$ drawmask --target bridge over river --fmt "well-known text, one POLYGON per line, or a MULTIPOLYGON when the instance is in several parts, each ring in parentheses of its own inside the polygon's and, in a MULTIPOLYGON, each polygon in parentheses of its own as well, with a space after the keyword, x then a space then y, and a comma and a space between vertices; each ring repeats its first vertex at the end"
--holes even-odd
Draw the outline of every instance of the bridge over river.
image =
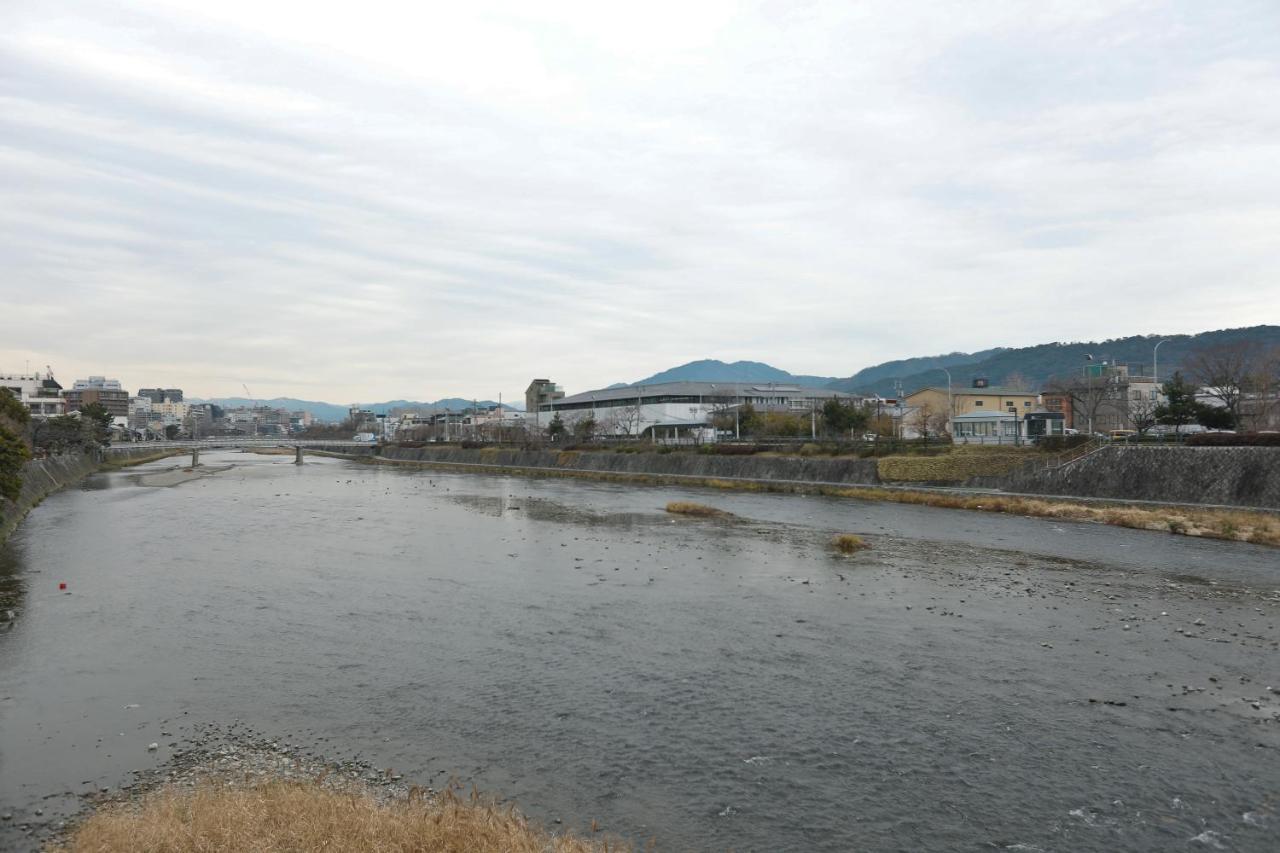
POLYGON ((352 440, 328 439, 309 439, 283 436, 279 437, 217 437, 189 440, 167 440, 119 443, 105 449, 108 455, 115 451, 147 449, 154 450, 177 450, 192 453, 192 466, 199 464, 200 450, 267 448, 283 447, 295 449, 295 464, 303 464, 304 449, 323 450, 348 450, 358 448, 370 449, 376 446, 372 443, 352 440))

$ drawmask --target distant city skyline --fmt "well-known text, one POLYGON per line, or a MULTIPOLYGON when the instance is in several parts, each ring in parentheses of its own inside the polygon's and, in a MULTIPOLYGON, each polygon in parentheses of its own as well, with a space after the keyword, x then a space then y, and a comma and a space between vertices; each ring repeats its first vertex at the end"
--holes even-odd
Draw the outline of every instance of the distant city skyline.
POLYGON ((346 5, 146 0, 124 6, 99 0, 19 1, 0 6, 0 370, 52 369, 64 385, 92 374, 117 378, 128 387, 180 387, 193 397, 289 397, 338 403, 476 396, 518 402, 534 375, 585 391, 703 358, 763 361, 797 374, 844 375, 895 358, 1157 332, 1171 334, 1280 322, 1280 157, 1280 7, 1275 2, 1050 4, 824 3, 790 7, 761 3, 346 5))

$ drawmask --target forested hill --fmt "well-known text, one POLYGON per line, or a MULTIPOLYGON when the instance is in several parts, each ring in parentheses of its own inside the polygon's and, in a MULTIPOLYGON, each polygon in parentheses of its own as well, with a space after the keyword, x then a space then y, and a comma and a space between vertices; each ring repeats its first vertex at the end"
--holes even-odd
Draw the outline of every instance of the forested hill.
POLYGON ((1079 371, 1089 354, 1096 360, 1140 365, 1149 371, 1153 358, 1153 348, 1160 340, 1167 340, 1159 349, 1159 372, 1166 379, 1195 350, 1245 341, 1268 347, 1280 347, 1280 326, 1265 325, 1245 328, 1212 331, 1191 335, 1141 335, 1098 342, 1049 343, 1028 347, 991 350, 968 357, 939 356, 925 369, 916 369, 921 358, 887 363, 863 370, 849 378, 833 381, 826 386, 837 390, 893 396, 896 380, 900 380, 905 394, 929 385, 942 386, 946 384, 946 375, 936 367, 945 367, 950 371, 954 387, 969 386, 974 378, 984 377, 994 385, 1003 384, 1011 377, 1024 379, 1036 391, 1052 378, 1079 371), (894 369, 901 364, 905 369, 894 369))

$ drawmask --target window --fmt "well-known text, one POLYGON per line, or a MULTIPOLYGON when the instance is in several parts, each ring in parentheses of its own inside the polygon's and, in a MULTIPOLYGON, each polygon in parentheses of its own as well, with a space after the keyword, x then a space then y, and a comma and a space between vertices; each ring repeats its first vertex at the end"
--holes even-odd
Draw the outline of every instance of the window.
POLYGON ((984 405, 984 401, 982 400, 977 400, 973 403, 975 407, 983 407, 984 405))
POLYGON ((1028 407, 1028 409, 1031 405, 1031 401, 1024 401, 1023 404, 1024 407, 1028 407))

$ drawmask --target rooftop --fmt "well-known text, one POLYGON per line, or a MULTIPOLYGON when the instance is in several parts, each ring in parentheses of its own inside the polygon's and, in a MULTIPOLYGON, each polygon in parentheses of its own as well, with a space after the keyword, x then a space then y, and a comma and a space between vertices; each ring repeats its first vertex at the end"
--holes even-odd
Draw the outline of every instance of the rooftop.
MULTIPOLYGON (((1002 386, 990 386, 977 388, 968 386, 953 386, 951 390, 952 396, 968 395, 973 396, 1037 396, 1038 392, 1011 388, 1002 386)), ((909 398, 924 391, 937 391, 946 394, 948 390, 946 386, 926 386, 905 396, 909 398)))

